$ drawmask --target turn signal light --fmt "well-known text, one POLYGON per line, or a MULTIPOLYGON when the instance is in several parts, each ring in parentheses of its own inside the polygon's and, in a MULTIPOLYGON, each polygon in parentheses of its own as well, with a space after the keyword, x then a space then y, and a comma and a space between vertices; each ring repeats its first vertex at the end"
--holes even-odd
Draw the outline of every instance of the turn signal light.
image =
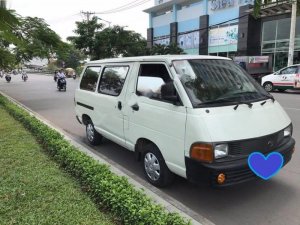
POLYGON ((220 173, 217 177, 217 183, 219 184, 223 184, 225 182, 226 178, 225 174, 224 173, 220 173))
POLYGON ((211 163, 213 160, 213 146, 209 144, 193 144, 190 151, 190 157, 193 159, 205 162, 207 162, 211 163))

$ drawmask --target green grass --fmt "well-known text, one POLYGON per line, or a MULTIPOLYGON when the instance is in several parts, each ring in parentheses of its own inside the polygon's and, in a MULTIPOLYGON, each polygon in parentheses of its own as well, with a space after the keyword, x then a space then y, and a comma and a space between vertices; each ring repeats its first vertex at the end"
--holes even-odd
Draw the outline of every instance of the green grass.
POLYGON ((0 224, 24 224, 33 225, 52 224, 69 225, 82 224, 86 225, 91 224, 111 225, 115 224, 111 216, 99 211, 96 206, 88 196, 82 192, 78 183, 61 170, 57 164, 49 159, 31 134, 18 122, 16 122, 0 105, 0 224))

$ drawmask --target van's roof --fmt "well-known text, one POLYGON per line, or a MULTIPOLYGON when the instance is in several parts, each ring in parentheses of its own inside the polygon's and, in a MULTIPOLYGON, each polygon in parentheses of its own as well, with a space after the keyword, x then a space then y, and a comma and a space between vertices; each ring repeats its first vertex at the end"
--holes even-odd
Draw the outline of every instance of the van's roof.
POLYGON ((140 61, 138 62, 147 61, 164 61, 168 63, 170 63, 174 60, 193 59, 218 59, 231 60, 231 59, 224 57, 213 56, 205 55, 156 55, 154 56, 145 56, 131 57, 115 58, 107 59, 92 61, 87 62, 87 66, 89 64, 97 64, 108 63, 127 62, 135 62, 140 61))

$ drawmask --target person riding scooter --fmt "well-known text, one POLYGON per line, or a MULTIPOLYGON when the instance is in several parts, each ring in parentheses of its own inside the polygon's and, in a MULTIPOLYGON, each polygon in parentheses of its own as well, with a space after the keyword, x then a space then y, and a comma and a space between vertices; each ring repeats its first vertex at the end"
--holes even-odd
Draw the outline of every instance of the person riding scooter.
POLYGON ((26 71, 22 71, 22 79, 24 82, 28 79, 28 75, 27 75, 26 71))
POLYGON ((11 75, 7 73, 6 72, 5 78, 8 83, 11 81, 11 75))
POLYGON ((62 69, 57 73, 57 86, 59 90, 63 88, 66 89, 66 83, 65 79, 66 77, 62 69), (63 86, 64 84, 64 88, 63 86))

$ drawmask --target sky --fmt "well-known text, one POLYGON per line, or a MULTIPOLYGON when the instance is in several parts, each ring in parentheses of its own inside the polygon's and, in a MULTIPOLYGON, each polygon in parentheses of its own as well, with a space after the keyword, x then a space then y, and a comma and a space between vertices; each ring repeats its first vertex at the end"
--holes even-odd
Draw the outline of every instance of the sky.
MULTIPOLYGON (((66 37, 74 35, 73 30, 76 28, 75 21, 82 21, 85 17, 79 12, 82 11, 101 12, 113 9, 138 0, 8 0, 7 7, 13 9, 20 15, 24 17, 27 16, 44 18, 46 22, 50 25, 50 28, 56 32, 65 42, 66 37)), ((132 9, 116 13, 108 14, 97 14, 96 16, 108 21, 113 25, 129 26, 124 29, 133 30, 146 38, 146 35, 149 22, 149 18, 148 14, 143 12, 143 10, 154 6, 154 0, 150 0, 145 3, 132 9)), ((107 22, 101 21, 106 25, 108 26, 107 22)))

